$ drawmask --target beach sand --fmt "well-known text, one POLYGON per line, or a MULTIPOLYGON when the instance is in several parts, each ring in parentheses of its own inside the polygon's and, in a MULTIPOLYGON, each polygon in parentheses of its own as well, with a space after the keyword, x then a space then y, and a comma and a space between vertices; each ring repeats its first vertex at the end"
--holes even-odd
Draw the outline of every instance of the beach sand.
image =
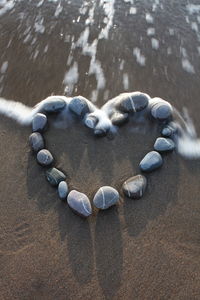
MULTIPOLYGON (((164 164, 162 168, 147 175, 148 183, 147 191, 142 199, 136 201, 125 198, 122 193, 121 186, 126 179, 139 173, 138 164, 145 154, 152 149, 159 130, 150 124, 143 125, 139 128, 132 122, 119 129, 114 139, 102 138, 95 138, 90 131, 79 122, 66 129, 55 129, 51 124, 45 135, 47 147, 54 155, 57 167, 62 169, 66 174, 70 189, 76 189, 87 194, 91 201, 97 189, 103 185, 110 185, 120 190, 120 204, 102 212, 95 210, 92 216, 85 220, 74 214, 65 202, 59 200, 56 189, 52 188, 45 179, 44 169, 37 164, 35 157, 29 149, 28 140, 32 128, 22 127, 6 117, 1 116, 0 125, 0 300, 55 299, 64 300, 117 299, 134 300, 167 299, 194 300, 200 298, 200 256, 199 252, 200 242, 199 234, 200 214, 199 192, 200 172, 200 161, 186 161, 174 152, 164 155, 164 164)), ((172 23, 176 25, 177 39, 173 36, 168 42, 174 51, 170 58, 165 55, 166 48, 165 43, 158 52, 151 50, 146 52, 147 65, 142 67, 133 60, 126 66, 130 80, 129 91, 140 90, 148 93, 152 96, 159 96, 169 101, 179 109, 186 105, 200 135, 199 114, 200 110, 199 61, 193 46, 198 44, 187 27, 182 27, 180 11, 185 1, 180 1, 172 11, 171 6, 163 13, 166 18, 157 15, 158 36, 162 45, 163 33, 162 28, 173 26, 167 23, 169 15, 172 23), (179 46, 185 37, 195 68, 196 74, 191 74, 183 70, 179 58, 179 46)), ((8 69, 4 79, 1 96, 19 101, 32 106, 52 93, 63 94, 62 82, 66 67, 63 62, 69 47, 64 48, 64 42, 57 35, 66 18, 58 20, 50 38, 47 33, 38 37, 39 45, 45 45, 49 38, 49 54, 40 53, 35 61, 30 60, 28 53, 29 49, 19 33, 24 31, 25 22, 17 30, 17 11, 32 11, 31 3, 24 7, 23 0, 14 13, 2 16, 1 35, 2 50, 1 63, 8 59, 8 69), (12 34, 12 46, 6 48, 12 34)), ((119 52, 128 61, 133 44, 131 39, 126 48, 121 45, 119 49, 108 44, 100 55, 103 61, 110 98, 123 91, 119 68, 111 59, 119 52)), ((95 85, 81 72, 75 93, 89 98, 95 85)), ((138 24, 134 18, 132 24, 125 19, 122 28, 117 30, 124 44, 132 35, 131 25, 138 24)), ((96 105, 101 105, 107 101, 100 91, 96 105)), ((123 10, 116 9, 115 15, 121 23, 123 10)), ((76 13, 77 0, 71 7, 71 13, 76 13)), ((141 23, 138 30, 141 35, 146 28, 141 23)), ((80 56, 80 64, 87 65, 87 56, 84 61, 80 56)), ((48 12, 54 4, 48 2, 46 10, 48 12)), ((118 44, 117 32, 112 43, 118 44)), ((141 2, 141 8, 145 8, 145 3, 141 2)), ((71 21, 67 19, 66 28, 71 21)), ((127 4, 123 3, 124 7, 128 10, 127 4)), ((47 21, 50 16, 47 12, 47 21)))

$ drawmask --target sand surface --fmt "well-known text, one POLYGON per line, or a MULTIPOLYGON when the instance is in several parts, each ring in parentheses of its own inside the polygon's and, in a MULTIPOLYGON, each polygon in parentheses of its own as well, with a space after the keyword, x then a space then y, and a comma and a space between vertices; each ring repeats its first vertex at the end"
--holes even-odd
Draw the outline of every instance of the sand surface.
MULTIPOLYGON (((200 236, 199 232, 200 216, 199 189, 200 175, 200 161, 186 161, 175 153, 164 155, 164 164, 161 169, 147 176, 149 186, 142 200, 135 201, 125 198, 120 190, 123 181, 139 172, 138 165, 145 154, 151 150, 159 129, 149 124, 136 128, 135 123, 130 123, 121 128, 113 140, 105 138, 99 139, 93 137, 92 133, 79 122, 66 129, 55 129, 51 125, 45 135, 47 147, 53 154, 56 160, 56 165, 66 173, 70 189, 75 188, 87 194, 91 201, 99 186, 110 185, 117 188, 121 195, 119 205, 104 212, 94 211, 93 215, 86 220, 74 215, 66 203, 59 200, 56 190, 47 184, 42 167, 38 166, 28 146, 28 138, 32 128, 23 128, 5 117, 0 117, 0 300, 52 299, 75 300, 105 299, 146 300, 168 299, 192 300, 200 298, 200 236)), ((138 11, 142 11, 141 15, 129 18, 124 12, 129 10, 131 4, 116 0, 115 18, 117 26, 110 41, 101 41, 99 54, 106 76, 106 87, 99 92, 96 104, 100 105, 124 90, 118 59, 126 59, 125 73, 129 74, 129 91, 141 90, 153 96, 160 96, 172 102, 178 109, 187 106, 200 135, 199 111, 200 112, 199 58, 196 50, 198 46, 195 33, 185 20, 185 0, 171 7, 166 1, 161 1, 166 9, 158 11, 163 14, 155 13, 155 24, 147 26, 144 12, 151 11, 151 5, 143 1, 137 4, 138 11), (181 65, 180 46, 186 47, 189 57, 195 68, 195 74, 186 72, 181 65), (160 46, 159 50, 152 49, 146 35, 146 29, 152 25, 156 28, 160 46), (140 42, 147 60, 146 66, 140 67, 132 56, 133 47, 137 47, 140 42), (166 32, 171 27, 175 28, 175 36, 168 36, 166 32), (174 52, 167 58, 166 50, 169 45, 174 52), (105 90, 109 90, 109 95, 106 100, 105 90), (137 23, 142 15, 142 22, 137 23)), ((13 12, 1 16, 1 32, 0 41, 1 47, 0 66, 4 61, 8 61, 8 68, 1 83, 1 96, 20 101, 32 106, 49 94, 64 94, 63 77, 67 69, 66 62, 71 46, 60 37, 60 31, 74 36, 75 40, 84 29, 84 22, 73 25, 73 15, 78 16, 77 8, 81 6, 82 1, 74 1, 74 4, 63 4, 63 12, 51 31, 51 10, 55 9, 55 3, 47 2, 40 8, 36 8, 31 2, 26 6, 22 0, 13 12), (33 25, 33 20, 37 13, 41 9, 48 27, 43 34, 36 33, 39 53, 35 60, 29 57, 35 47, 22 42, 26 38, 23 34, 28 22, 33 25), (29 15, 30 19, 18 20, 19 12, 29 15), (48 43, 49 49, 47 55, 41 50, 48 43), (10 38, 12 44, 7 48, 10 38)), ((85 74, 88 69, 88 57, 74 52, 75 60, 80 63, 80 77, 71 94, 81 94, 89 99, 96 86, 94 78, 88 78, 85 74)), ((97 27, 93 27, 92 33, 95 38, 97 27)))

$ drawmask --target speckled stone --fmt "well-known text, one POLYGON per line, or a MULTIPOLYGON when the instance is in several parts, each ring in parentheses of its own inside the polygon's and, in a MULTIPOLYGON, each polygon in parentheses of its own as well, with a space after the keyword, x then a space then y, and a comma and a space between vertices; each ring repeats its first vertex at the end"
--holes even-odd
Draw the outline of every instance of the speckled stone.
POLYGON ((65 180, 66 178, 65 174, 56 168, 51 168, 46 171, 46 177, 49 183, 53 186, 57 186, 60 182, 65 180))
POLYGON ((43 132, 46 128, 47 123, 47 119, 46 115, 41 113, 37 113, 33 118, 32 123, 32 131, 35 132, 43 132))
POLYGON ((54 160, 52 155, 47 149, 44 149, 40 150, 37 154, 37 159, 38 163, 44 166, 49 166, 53 161, 54 160))
POLYGON ((116 102, 116 107, 120 110, 127 113, 136 112, 140 111, 146 108, 149 102, 149 98, 150 99, 148 95, 140 92, 135 92, 131 93, 125 93, 120 95, 118 100, 116 102))
POLYGON ((55 113, 59 112, 63 109, 64 109, 66 105, 66 101, 65 103, 64 99, 60 98, 55 96, 53 99, 51 99, 44 104, 43 106, 43 110, 48 113, 55 113))
POLYGON ((34 152, 38 152, 39 150, 44 149, 44 140, 42 136, 39 132, 36 132, 32 133, 29 137, 29 143, 31 148, 34 152))
POLYGON ((122 187, 124 194, 128 197, 134 199, 140 199, 143 195, 146 189, 147 184, 147 180, 145 176, 141 175, 138 175, 134 176, 125 181, 122 187))
POLYGON ((126 123, 127 122, 128 122, 129 117, 128 113, 122 113, 117 111, 112 115, 111 120, 112 124, 118 126, 120 126, 126 123))
POLYGON ((61 181, 58 186, 58 192, 60 199, 66 199, 67 195, 68 195, 68 191, 69 191, 67 183, 65 181, 61 181))
POLYGON ((158 137, 160 138, 157 138, 154 145, 154 149, 159 152, 162 152, 171 151, 175 149, 175 145, 172 139, 168 138, 158 137))
POLYGON ((75 190, 72 190, 69 194, 67 198, 67 200, 68 204, 73 211, 77 214, 83 217, 87 217, 91 215, 92 213, 92 208, 89 200, 88 197, 84 194, 75 190))
POLYGON ((140 163, 140 167, 142 171, 149 172, 150 172, 158 168, 163 164, 163 160, 161 156, 158 152, 154 151, 150 151, 152 152, 147 153, 140 163))
POLYGON ((69 104, 68 107, 70 110, 78 116, 82 118, 84 117, 86 113, 89 113, 90 111, 86 98, 85 98, 81 96, 79 96, 72 98, 72 99, 69 104))
POLYGON ((94 206, 100 209, 104 210, 116 204, 119 200, 119 194, 117 190, 109 186, 104 186, 100 188, 95 195, 93 200, 94 206))

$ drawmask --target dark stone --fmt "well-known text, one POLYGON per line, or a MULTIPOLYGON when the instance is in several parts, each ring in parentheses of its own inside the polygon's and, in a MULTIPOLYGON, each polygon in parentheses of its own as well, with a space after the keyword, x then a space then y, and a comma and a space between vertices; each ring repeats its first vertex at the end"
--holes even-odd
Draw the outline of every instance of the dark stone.
POLYGON ((68 189, 69 191, 67 183, 65 181, 61 181, 58 186, 58 192, 60 199, 66 199, 66 198, 68 194, 68 189))
POLYGON ((41 132, 45 130, 47 123, 47 119, 46 115, 45 115, 41 113, 37 113, 33 118, 32 123, 32 128, 33 132, 41 132))
POLYGON ((78 116, 82 118, 86 115, 85 114, 90 112, 90 111, 86 98, 85 98, 81 96, 79 96, 72 98, 72 99, 69 104, 68 106, 70 110, 78 116))
POLYGON ((119 200, 119 194, 117 190, 109 186, 102 186, 97 192, 94 197, 93 202, 96 207, 103 210, 108 208, 116 204, 119 200))
POLYGON ((51 153, 46 149, 44 149, 40 150, 37 154, 37 159, 38 163, 44 166, 46 166, 50 165, 53 161, 53 157, 51 153))
POLYGON ((65 108, 66 104, 66 102, 62 99, 58 97, 55 96, 43 105, 43 110, 48 113, 55 113, 59 112, 63 109, 65 108))
POLYGON ((171 151, 175 149, 175 145, 172 139, 168 138, 164 138, 161 137, 157 138, 155 143, 154 145, 154 149, 159 152, 171 151))
POLYGON ((103 137, 106 136, 106 135, 108 131, 108 129, 104 128, 100 129, 95 129, 94 131, 94 135, 99 137, 103 137))
POLYGON ((98 121, 98 119, 94 116, 89 116, 85 119, 84 124, 87 125, 85 126, 89 128, 94 129, 98 121))
POLYGON ((51 168, 46 171, 46 177, 49 183, 53 186, 57 186, 60 182, 65 180, 66 178, 65 174, 59 170, 55 168, 51 168))
POLYGON ((142 175, 136 175, 138 176, 134 176, 125 181, 122 187, 124 193, 127 197, 135 199, 140 199, 143 195, 146 189, 147 183, 146 177, 145 177, 142 175))
POLYGON ((125 93, 120 95, 116 102, 116 107, 121 111, 129 113, 138 112, 146 108, 149 102, 149 98, 150 99, 148 95, 140 92, 135 92, 131 93, 125 93))
POLYGON ((122 113, 117 111, 115 112, 114 113, 111 118, 111 121, 113 125, 120 126, 127 122, 128 122, 129 117, 128 113, 122 113))
POLYGON ((158 168, 163 164, 163 160, 161 156, 158 152, 154 151, 151 151, 144 157, 140 163, 140 167, 142 171, 144 171, 149 172, 154 170, 158 168))
POLYGON ((87 217, 92 214, 92 208, 89 200, 87 196, 86 195, 75 190, 72 190, 69 194, 67 198, 67 200, 68 204, 73 211, 77 214, 83 217, 87 217))
POLYGON ((31 147, 34 152, 38 152, 39 150, 44 149, 44 140, 42 136, 39 132, 36 132, 32 133, 29 137, 29 143, 31 147))

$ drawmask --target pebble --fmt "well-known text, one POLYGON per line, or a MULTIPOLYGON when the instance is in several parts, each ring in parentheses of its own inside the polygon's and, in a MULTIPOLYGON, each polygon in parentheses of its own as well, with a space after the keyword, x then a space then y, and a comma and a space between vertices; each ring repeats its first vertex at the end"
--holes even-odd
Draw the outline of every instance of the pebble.
POLYGON ((164 136, 169 137, 173 135, 177 132, 179 131, 179 125, 174 122, 170 122, 167 126, 163 128, 161 134, 164 136))
POLYGON ((66 178, 65 174, 56 168, 53 167, 53 168, 48 169, 46 172, 46 177, 49 183, 53 186, 57 186, 60 182, 65 180, 66 178))
POLYGON ((119 194, 117 190, 109 186, 102 186, 97 192, 94 197, 93 202, 95 206, 96 207, 100 209, 104 210, 116 204, 119 200, 119 194))
POLYGON ((32 131, 35 132, 39 132, 37 131, 41 132, 45 130, 47 123, 47 119, 46 115, 41 113, 37 113, 33 118, 32 123, 32 131))
POLYGON ((90 112, 90 111, 86 98, 85 98, 81 96, 79 96, 72 98, 72 99, 69 104, 68 106, 70 110, 78 116, 80 116, 82 119, 85 115, 85 114, 90 112))
POLYGON ((166 137, 170 137, 173 133, 172 129, 168 127, 164 127, 162 130, 161 134, 166 137))
POLYGON ((151 103, 150 106, 151 110, 151 114, 154 118, 159 120, 162 121, 169 119, 172 115, 172 106, 166 101, 160 98, 153 98, 151 103))
POLYGON ((37 159, 38 163, 44 166, 46 166, 50 165, 53 161, 54 160, 52 155, 47 149, 44 149, 40 150, 37 154, 37 159))
POLYGON ((105 129, 101 128, 103 129, 95 129, 94 131, 94 135, 99 137, 103 137, 106 136, 106 135, 108 131, 108 130, 104 128, 105 129))
POLYGON ((121 95, 117 101, 116 105, 119 109, 120 110, 124 112, 137 112, 142 110, 146 108, 149 102, 149 98, 150 99, 148 95, 140 92, 135 92, 131 93, 125 93, 121 95))
POLYGON ((141 175, 138 175, 134 176, 125 181, 122 187, 124 193, 127 197, 135 199, 140 199, 143 195, 146 189, 147 184, 147 180, 145 176, 141 175))
POLYGON ((168 138, 158 137, 160 138, 157 138, 154 145, 154 149, 159 152, 171 151, 175 149, 175 145, 172 139, 168 138))
POLYGON ((66 182, 65 181, 61 181, 58 186, 58 192, 60 199, 66 199, 66 198, 68 194, 68 186, 66 182))
POLYGON ((58 97, 54 97, 54 98, 46 102, 43 106, 43 110, 48 113, 55 113, 60 111, 65 108, 66 104, 66 102, 62 99, 58 97))
POLYGON ((85 119, 84 124, 89 128, 94 129, 98 121, 98 119, 94 116, 89 116, 85 119))
POLYGON ((92 208, 89 200, 87 196, 86 195, 75 190, 72 190, 69 194, 67 198, 67 200, 68 204, 73 211, 79 215, 83 217, 87 217, 92 214, 92 208))
POLYGON ((115 125, 119 126, 122 125, 128 121, 129 117, 128 113, 122 113, 117 111, 112 115, 111 120, 112 124, 115 125))
POLYGON ((163 160, 161 156, 158 152, 154 151, 150 151, 152 152, 147 153, 140 163, 140 167, 142 171, 144 171, 149 172, 154 170, 158 168, 163 164, 163 160))
POLYGON ((42 136, 39 132, 36 132, 32 133, 29 137, 29 143, 31 147, 34 152, 38 152, 39 150, 44 149, 44 140, 42 136))

